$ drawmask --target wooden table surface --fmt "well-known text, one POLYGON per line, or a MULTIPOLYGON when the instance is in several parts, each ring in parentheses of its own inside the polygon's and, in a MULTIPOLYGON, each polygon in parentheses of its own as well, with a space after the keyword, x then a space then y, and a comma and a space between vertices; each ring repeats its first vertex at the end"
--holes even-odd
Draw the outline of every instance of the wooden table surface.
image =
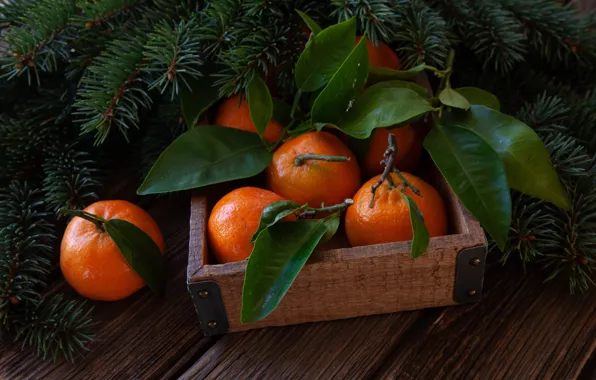
MULTIPOLYGON (((145 289, 125 300, 113 303, 97 303, 94 314, 98 322, 97 339, 88 354, 76 363, 43 361, 27 349, 5 342, 0 345, 0 378, 64 379, 191 378, 231 379, 239 378, 276 379, 294 378, 351 379, 380 378, 413 379, 455 378, 504 379, 596 379, 596 290, 584 295, 570 296, 564 283, 543 284, 539 273, 524 274, 518 265, 502 267, 494 256, 487 270, 484 299, 481 303, 279 328, 271 328, 208 338, 202 336, 185 282, 188 236, 189 199, 180 195, 173 199, 162 198, 150 206, 149 210, 159 223, 166 237, 168 285, 165 298, 157 298, 145 289)), ((53 289, 69 290, 62 280, 56 280, 53 289)))

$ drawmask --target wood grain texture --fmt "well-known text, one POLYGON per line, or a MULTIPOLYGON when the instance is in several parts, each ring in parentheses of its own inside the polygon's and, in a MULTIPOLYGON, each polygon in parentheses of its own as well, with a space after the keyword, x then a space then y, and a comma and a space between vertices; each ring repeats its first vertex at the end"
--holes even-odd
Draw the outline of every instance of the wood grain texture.
MULTIPOLYGON (((163 199, 148 209, 163 230, 167 247, 166 256, 169 281, 166 298, 154 298, 146 289, 126 300, 115 303, 96 303, 94 317, 99 323, 96 332, 100 339, 85 358, 76 364, 47 362, 7 341, 0 344, 0 379, 15 379, 167 379, 181 377, 191 379, 296 379, 356 379, 379 378, 412 379, 572 379, 593 380, 596 376, 596 359, 593 355, 596 342, 596 291, 580 296, 570 296, 562 284, 543 284, 540 274, 525 275, 517 265, 501 267, 495 254, 486 274, 484 299, 479 303, 285 327, 275 327, 230 334, 223 337, 203 338, 186 286, 187 237, 189 212, 187 199, 163 199)), ((53 289, 69 289, 62 281, 57 281, 53 289)))
POLYGON ((241 298, 246 261, 226 264, 211 264, 207 253, 206 218, 209 203, 214 204, 216 200, 201 194, 192 197, 191 208, 188 283, 194 283, 207 280, 217 282, 220 288, 230 327, 230 332, 270 326, 282 326, 310 322, 331 320, 456 304, 453 298, 457 254, 463 249, 487 244, 484 233, 476 220, 465 210, 437 170, 427 170, 431 173, 429 180, 443 196, 450 215, 450 235, 432 238, 427 252, 419 259, 410 259, 410 242, 403 242, 350 248, 340 232, 333 249, 318 249, 310 258, 275 311, 268 317, 255 323, 245 324, 240 323, 241 298))

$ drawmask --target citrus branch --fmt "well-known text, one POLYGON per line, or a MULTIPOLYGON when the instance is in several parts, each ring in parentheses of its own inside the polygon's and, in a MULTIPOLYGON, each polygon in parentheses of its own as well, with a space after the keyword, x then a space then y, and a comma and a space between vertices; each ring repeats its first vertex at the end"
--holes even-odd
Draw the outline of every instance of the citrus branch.
POLYGON ((86 212, 82 210, 61 209, 56 213, 63 214, 82 218, 95 224, 100 232, 105 232, 104 224, 107 223, 107 220, 103 218, 93 214, 86 212))
POLYGON ((346 156, 335 156, 321 155, 309 153, 305 154, 301 154, 296 157, 294 161, 294 165, 299 166, 303 165, 305 160, 320 160, 330 162, 345 162, 350 160, 350 158, 346 156))
POLYGON ((307 217, 315 216, 315 215, 323 213, 332 213, 342 211, 348 207, 354 204, 353 200, 349 198, 346 198, 343 203, 337 204, 332 206, 317 208, 308 208, 304 211, 297 215, 297 218, 300 219, 307 217))

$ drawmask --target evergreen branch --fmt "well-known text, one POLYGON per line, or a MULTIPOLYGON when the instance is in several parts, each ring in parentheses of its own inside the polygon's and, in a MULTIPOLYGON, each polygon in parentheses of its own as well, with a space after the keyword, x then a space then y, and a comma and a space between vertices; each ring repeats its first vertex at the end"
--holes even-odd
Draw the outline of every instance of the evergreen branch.
POLYGON ((77 4, 79 9, 79 15, 76 19, 78 23, 89 29, 99 25, 105 24, 108 27, 114 29, 118 25, 113 21, 117 20, 121 21, 129 16, 128 13, 134 10, 135 6, 143 2, 143 0, 98 0, 100 1, 88 2, 80 2, 77 4))
POLYGON ((0 312, 8 313, 7 309, 24 301, 36 302, 40 298, 39 289, 45 285, 43 281, 51 269, 50 260, 54 238, 51 225, 46 220, 47 214, 42 210, 43 204, 40 200, 40 191, 31 189, 26 183, 21 183, 14 181, 0 193, 0 312))
POLYGON ((531 127, 539 133, 556 132, 565 132, 567 128, 564 126, 569 116, 570 110, 561 97, 555 96, 548 96, 545 91, 532 102, 526 104, 517 112, 517 118, 531 127))
POLYGON ((238 31, 244 29, 241 20, 243 16, 242 11, 242 0, 221 0, 219 1, 210 1, 201 12, 199 22, 200 27, 201 39, 205 44, 203 51, 210 56, 217 56, 219 53, 228 49, 236 43, 239 38, 238 31))
POLYGON ((571 94, 568 98, 567 101, 570 106, 569 118, 568 125, 570 130, 588 150, 592 155, 596 154, 596 133, 594 132, 596 127, 596 90, 593 89, 582 95, 571 94))
POLYGON ((394 38, 400 47, 398 51, 402 52, 401 61, 405 68, 411 67, 424 63, 437 67, 443 67, 449 51, 451 47, 451 41, 456 39, 438 12, 432 9, 421 0, 413 0, 407 2, 407 6, 402 5, 396 6, 397 15, 400 17, 395 28, 394 38))
POLYGON ((77 93, 77 100, 74 106, 76 110, 73 114, 79 116, 78 120, 84 133, 96 132, 96 143, 101 143, 105 140, 113 126, 117 127, 126 139, 128 139, 127 133, 131 126, 137 127, 139 119, 139 108, 143 107, 148 108, 151 103, 151 99, 143 86, 143 81, 139 76, 139 72, 143 67, 143 56, 144 40, 139 35, 117 40, 109 44, 107 49, 98 57, 94 61, 81 81, 82 86, 77 93))
POLYGON ((0 2, 0 29, 15 25, 20 23, 20 17, 27 12, 31 5, 35 4, 36 0, 18 0, 16 1, 10 1, 0 2))
POLYGON ((512 13, 502 8, 498 3, 488 0, 442 0, 433 3, 442 8, 444 17, 449 19, 458 31, 467 48, 471 49, 483 63, 484 68, 493 68, 498 72, 504 73, 510 71, 517 63, 524 62, 527 49, 526 42, 526 37, 522 32, 520 23, 512 13))
POLYGON ((19 308, 7 318, 7 322, 11 329, 16 341, 22 341, 22 349, 27 345, 32 346, 36 353, 44 359, 51 356, 55 362, 61 356, 71 363, 88 351, 88 344, 95 338, 92 331, 94 326, 91 316, 93 308, 87 308, 85 301, 70 301, 63 299, 62 293, 49 298, 45 298, 35 303, 26 302, 25 306, 19 308))
POLYGON ((143 70, 156 76, 149 85, 149 89, 159 88, 162 94, 169 88, 172 88, 172 98, 179 93, 181 86, 190 87, 186 78, 196 78, 201 75, 199 68, 202 62, 199 56, 199 37, 197 20, 192 18, 188 20, 180 22, 172 29, 165 20, 156 25, 154 32, 149 35, 144 54, 145 58, 148 63, 143 70))
POLYGON ((40 0, 28 9, 26 13, 21 16, 19 24, 9 29, 5 36, 8 51, 10 55, 1 54, 0 70, 8 70, 4 75, 10 79, 26 73, 30 84, 31 82, 31 70, 35 73, 39 84, 39 77, 38 70, 45 72, 51 72, 57 69, 59 61, 68 59, 69 53, 64 37, 68 28, 68 22, 75 12, 75 0, 40 0))
POLYGON ((589 155, 584 147, 578 143, 577 139, 571 136, 560 133, 552 133, 543 138, 546 147, 550 152, 553 165, 562 180, 568 183, 573 183, 577 177, 587 176, 591 174, 593 163, 593 158, 589 155))
POLYGON ((588 63, 590 59, 585 62, 585 58, 593 58, 596 53, 595 33, 590 31, 592 18, 577 14, 577 10, 556 0, 500 0, 500 3, 520 21, 523 27, 523 31, 529 43, 543 60, 547 60, 553 65, 559 62, 568 64, 572 58, 588 63))
POLYGON ((72 209, 83 209, 98 198, 96 193, 102 184, 98 179, 99 171, 95 162, 90 159, 90 153, 85 150, 80 142, 75 142, 62 146, 52 146, 48 151, 43 165, 44 175, 43 187, 46 206, 48 210, 56 211, 63 208, 72 209))
POLYGON ((336 8, 332 11, 331 16, 336 17, 338 22, 342 22, 354 17, 358 18, 359 31, 360 35, 366 33, 367 37, 375 44, 379 41, 383 41, 388 42, 394 38, 394 34, 398 27, 396 23, 396 19, 394 10, 390 1, 384 0, 332 0, 332 4, 336 8))

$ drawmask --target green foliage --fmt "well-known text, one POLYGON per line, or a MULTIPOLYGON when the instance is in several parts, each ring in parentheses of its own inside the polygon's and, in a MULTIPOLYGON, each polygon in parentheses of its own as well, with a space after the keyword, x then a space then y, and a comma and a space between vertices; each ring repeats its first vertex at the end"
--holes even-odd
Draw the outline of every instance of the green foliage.
POLYGON ((183 20, 176 24, 173 29, 165 20, 156 25, 153 33, 149 34, 147 43, 144 50, 144 56, 148 63, 142 70, 149 73, 153 76, 149 84, 149 89, 158 88, 162 94, 171 87, 171 97, 178 95, 182 86, 189 88, 188 78, 196 78, 202 75, 199 69, 202 63, 199 54, 199 32, 196 18, 191 18, 187 20, 183 20))
POLYGON ((368 38, 376 44, 379 41, 389 41, 393 38, 395 31, 398 27, 395 11, 390 1, 382 0, 333 0, 332 3, 335 9, 330 15, 337 17, 338 22, 343 22, 355 16, 359 21, 359 35, 366 34, 368 38))
POLYGON ((69 53, 63 37, 70 32, 68 23, 75 11, 75 0, 41 0, 27 8, 24 14, 20 16, 14 27, 8 29, 4 37, 7 47, 6 54, 0 54, 0 69, 6 71, 5 75, 10 79, 27 73, 28 82, 32 81, 32 70, 39 82, 39 71, 46 72, 57 71, 59 62, 68 58, 69 53))
POLYGON ((109 44, 108 48, 101 54, 87 70, 86 74, 81 80, 82 87, 77 92, 77 100, 74 105, 75 110, 72 115, 78 115, 78 120, 84 133, 95 132, 96 143, 103 143, 114 126, 127 138, 130 127, 138 127, 140 107, 147 108, 151 105, 151 99, 144 88, 144 81, 138 76, 142 66, 144 39, 139 36, 130 35, 126 38, 119 39, 109 44))
POLYGON ((4 324, 14 336, 16 340, 22 341, 22 347, 30 344, 36 353, 44 358, 50 357, 55 361, 61 356, 72 363, 88 350, 87 346, 94 338, 92 331, 94 325, 91 318, 92 308, 88 308, 85 302, 65 300, 59 293, 51 298, 44 298, 36 302, 26 302, 22 305, 18 305, 14 313, 4 316, 4 324))

